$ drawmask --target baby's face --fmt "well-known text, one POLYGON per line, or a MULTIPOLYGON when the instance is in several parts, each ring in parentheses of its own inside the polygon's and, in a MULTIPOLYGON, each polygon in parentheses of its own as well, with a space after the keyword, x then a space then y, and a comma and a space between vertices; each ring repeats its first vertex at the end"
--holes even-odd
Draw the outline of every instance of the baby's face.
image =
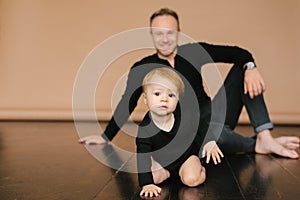
POLYGON ((179 100, 178 91, 175 85, 169 81, 167 80, 163 80, 160 78, 155 78, 155 76, 147 86, 144 92, 145 94, 144 99, 145 97, 145 102, 149 108, 150 111, 155 114, 160 116, 167 115, 173 113, 176 108, 177 104, 179 100))

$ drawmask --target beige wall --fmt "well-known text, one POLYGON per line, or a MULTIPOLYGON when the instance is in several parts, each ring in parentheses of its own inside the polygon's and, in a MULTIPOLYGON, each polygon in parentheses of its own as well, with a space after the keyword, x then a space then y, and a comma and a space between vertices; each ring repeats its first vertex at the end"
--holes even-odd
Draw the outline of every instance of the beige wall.
MULTIPOLYGON (((294 0, 285 1, 279 0, 239 0, 219 1, 199 0, 189 1, 171 0, 167 1, 157 0, 146 1, 136 0, 127 1, 81 0, 1 0, 0 8, 0 119, 72 119, 72 92, 77 72, 84 60, 92 50, 99 44, 115 34, 132 29, 147 26, 150 14, 159 8, 165 6, 175 9, 181 17, 182 32, 196 40, 217 44, 229 44, 241 46, 251 51, 254 56, 267 85, 266 99, 272 119, 279 123, 300 123, 299 91, 300 79, 300 11, 300 0, 294 0)), ((111 115, 111 111, 120 97, 126 78, 126 73, 134 62, 154 51, 147 49, 127 53, 114 60, 99 81, 95 96, 98 119, 108 119, 111 115)), ((135 113, 138 119, 143 110, 141 106, 135 113)))

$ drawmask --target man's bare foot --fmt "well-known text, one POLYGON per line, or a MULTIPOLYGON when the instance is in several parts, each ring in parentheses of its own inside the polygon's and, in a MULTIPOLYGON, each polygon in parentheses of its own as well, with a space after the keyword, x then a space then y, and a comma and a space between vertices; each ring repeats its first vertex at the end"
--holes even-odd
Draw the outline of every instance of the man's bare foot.
POLYGON ((78 142, 84 144, 102 144, 106 143, 105 139, 101 136, 97 135, 89 135, 91 136, 87 136, 79 139, 78 142))
POLYGON ((268 154, 272 153, 285 157, 292 158, 294 159, 299 157, 298 153, 294 150, 291 150, 285 147, 273 138, 269 130, 265 130, 261 132, 257 134, 257 136, 255 148, 255 152, 261 154, 268 154))
POLYGON ((281 137, 274 138, 278 143, 291 150, 295 150, 295 149, 299 148, 299 143, 300 141, 299 137, 293 136, 279 136, 281 137))

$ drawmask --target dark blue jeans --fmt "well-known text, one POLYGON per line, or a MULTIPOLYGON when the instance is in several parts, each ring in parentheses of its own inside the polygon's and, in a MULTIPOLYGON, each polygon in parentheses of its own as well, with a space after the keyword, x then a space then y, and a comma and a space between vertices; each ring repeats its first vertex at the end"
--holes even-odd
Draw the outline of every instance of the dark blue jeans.
MULTIPOLYGON (((273 125, 270 120, 267 108, 262 94, 251 99, 248 94, 244 94, 244 71, 241 66, 234 65, 231 69, 226 78, 224 82, 224 86, 226 93, 226 107, 227 105, 226 112, 225 122, 220 136, 217 142, 222 152, 226 154, 242 152, 255 152, 256 137, 245 137, 239 134, 234 131, 238 122, 239 117, 241 113, 243 106, 245 106, 247 112, 251 123, 253 127, 256 134, 264 130, 269 129, 273 129, 273 125)), ((219 92, 214 99, 212 103, 221 96, 219 92)))

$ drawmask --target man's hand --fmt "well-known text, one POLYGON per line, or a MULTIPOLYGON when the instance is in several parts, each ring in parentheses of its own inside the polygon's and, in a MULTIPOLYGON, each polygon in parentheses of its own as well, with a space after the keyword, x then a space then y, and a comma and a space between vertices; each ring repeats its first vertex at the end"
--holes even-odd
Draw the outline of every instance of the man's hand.
POLYGON ((244 92, 246 95, 248 92, 251 99, 259 95, 264 92, 266 88, 265 85, 264 81, 260 73, 256 67, 255 68, 248 70, 245 71, 244 86, 244 92))
POLYGON ((221 162, 221 158, 219 157, 224 157, 223 153, 221 151, 215 141, 211 141, 205 144, 202 152, 202 156, 207 156, 206 161, 206 163, 209 163, 211 156, 214 162, 214 164, 222 163, 221 162))
POLYGON ((105 139, 101 136, 95 135, 89 135, 91 136, 87 136, 82 138, 78 140, 79 143, 86 144, 102 144, 106 143, 105 139))
POLYGON ((151 184, 143 186, 141 192, 140 191, 140 196, 151 197, 155 196, 155 197, 159 195, 161 191, 161 188, 153 184, 151 184))

